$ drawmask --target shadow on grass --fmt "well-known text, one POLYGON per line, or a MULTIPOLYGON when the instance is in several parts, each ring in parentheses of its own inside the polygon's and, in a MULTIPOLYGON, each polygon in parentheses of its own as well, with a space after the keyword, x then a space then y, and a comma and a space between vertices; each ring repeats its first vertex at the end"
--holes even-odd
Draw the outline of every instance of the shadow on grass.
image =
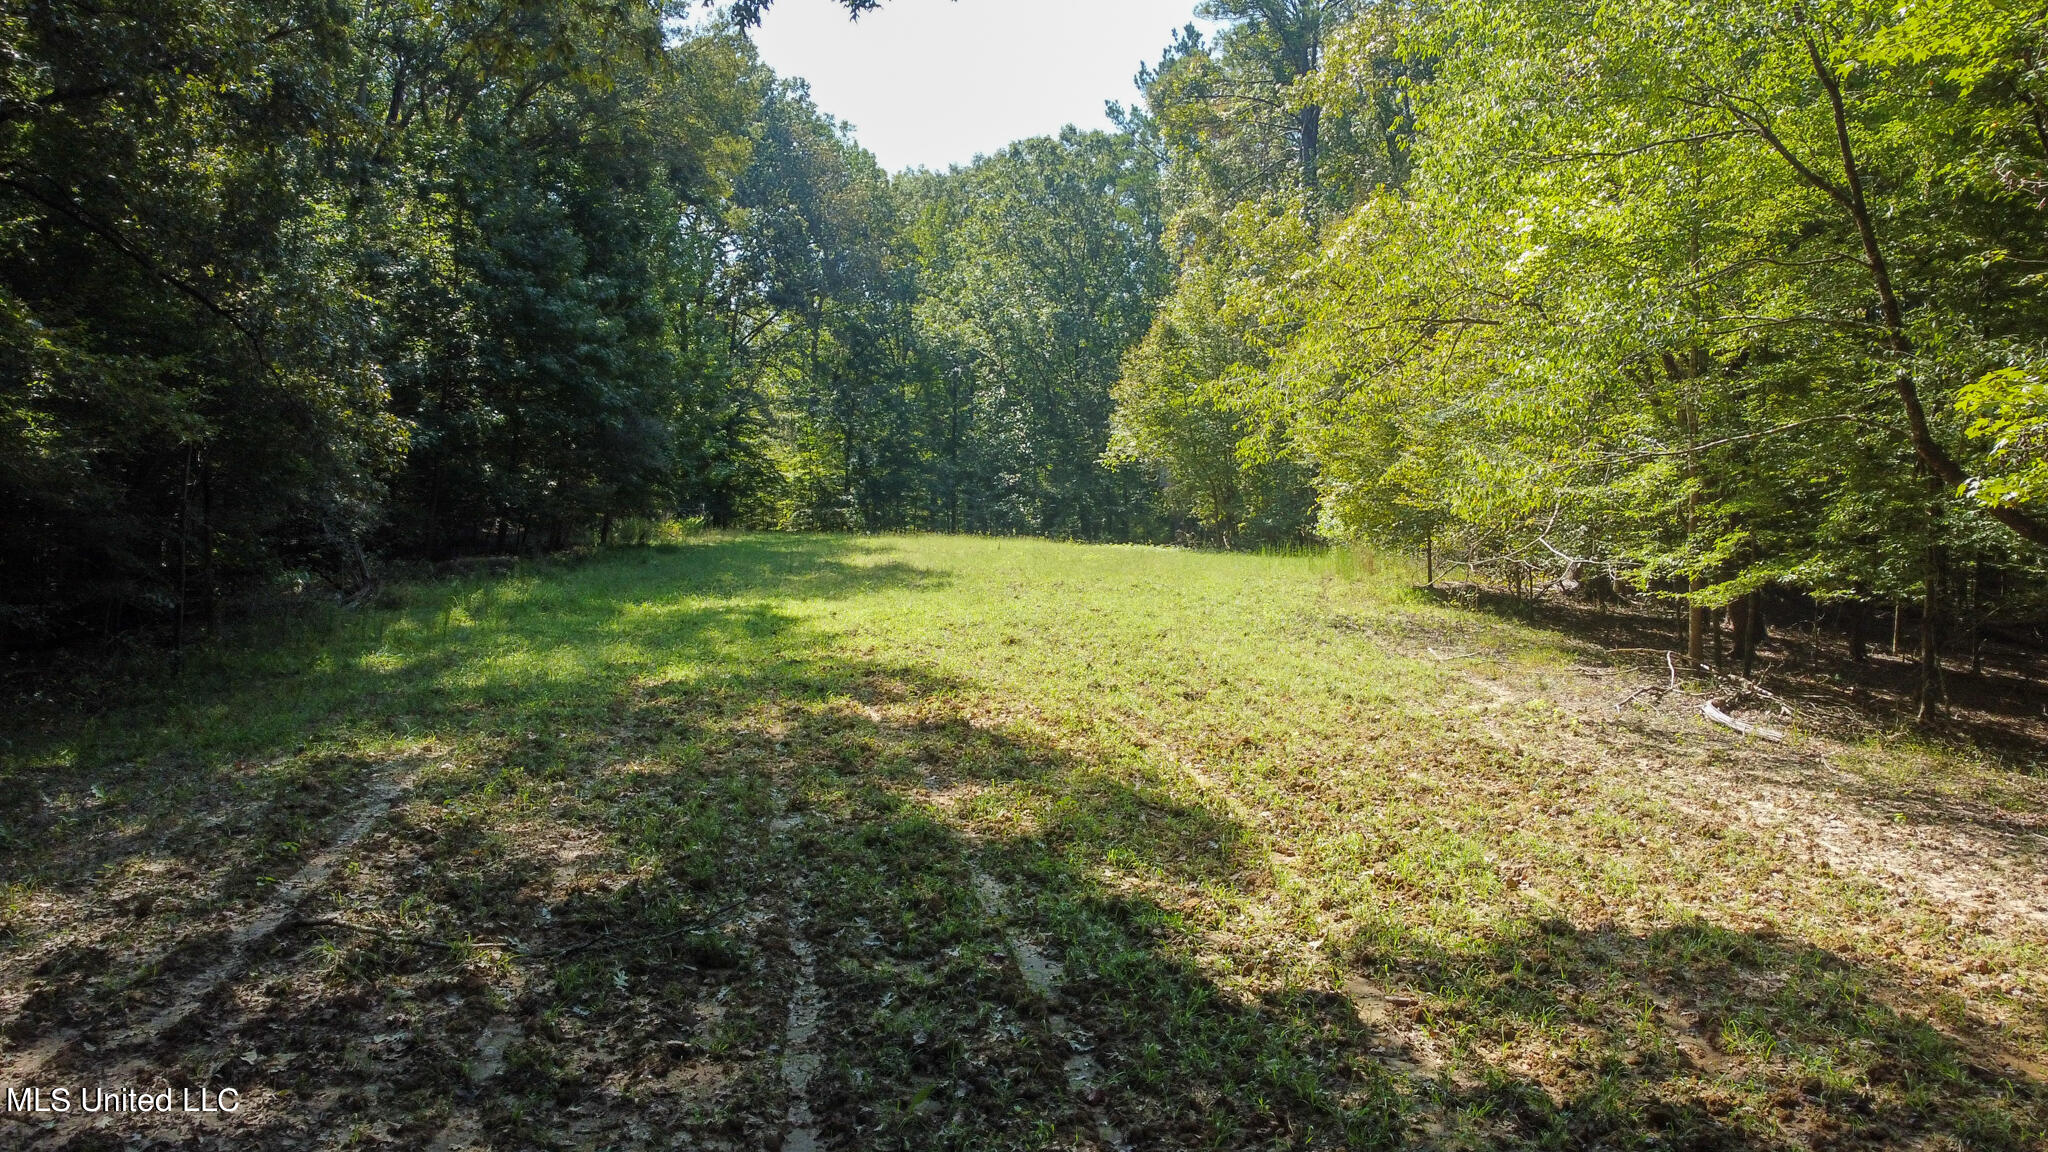
POLYGON ((101 716, 46 715, 9 745, 3 986, 10 1048, 70 1032, 51 1074, 69 1083, 139 1060, 146 1082, 240 1089, 251 1104, 239 1117, 121 1117, 105 1132, 74 1116, 48 1131, 0 1118, 0 1135, 78 1149, 209 1135, 243 1146, 777 1147, 789 1116, 780 1070, 802 954, 815 961, 821 1063, 810 1101, 828 1148, 1072 1148, 1110 1119, 1136 1148, 1392 1147, 1406 1144, 1740 1147, 1943 1132, 1976 1147, 2024 1147, 2042 1111, 2038 1084, 1977 1066, 1944 1034, 1883 1007, 1878 980, 1812 948, 1689 925, 1635 935, 1549 924, 1442 953, 1390 924, 1362 938, 1348 969, 1422 994, 1412 1007, 1363 991, 1279 986, 1248 996, 1215 963, 1254 964, 1260 946, 1107 876, 1247 894, 1269 883, 1260 839, 1222 808, 1180 800, 1143 756, 1102 763, 958 714, 963 686, 922 668, 852 655, 798 610, 801 602, 947 588, 947 576, 890 561, 860 540, 750 536, 612 556, 572 569, 415 590, 404 607, 290 643, 218 653, 184 682, 101 716), (406 771, 412 788, 275 935, 262 939, 176 1031, 125 1048, 123 1036, 184 978, 229 954, 229 929, 277 902, 277 885, 360 811, 368 780, 406 771), (1065 966, 1060 1002, 1047 1004, 1018 975, 1008 931, 1032 938, 1065 966), (1492 1053, 1532 1037, 1567 1063, 1537 1072, 1492 1053), (1008 923, 992 914, 976 881, 991 872, 1011 885, 1008 923), (1449 1039, 1436 1076, 1416 1062, 1416 1036, 1449 1039), (1078 1047, 1101 1067, 1099 1084, 1069 1082, 1078 1047))
MULTIPOLYGON (((1772 628, 1759 647, 1758 675, 1776 692, 1800 706, 1810 724, 1831 713, 1850 734, 1894 730, 1910 724, 1917 709, 1920 674, 1917 658, 1886 655, 1876 634, 1870 637, 1869 657, 1860 664, 1849 659, 1846 637, 1833 625, 1816 635, 1802 626, 1772 628)), ((1934 741, 1991 752, 2011 768, 2036 775, 2048 770, 2048 683, 2038 679, 2039 653, 2014 647, 1996 650, 1985 672, 1972 673, 1964 656, 1946 652, 1943 668, 1949 714, 1921 731, 1934 741)), ((1653 611, 1635 603, 1576 602, 1547 596, 1529 598, 1471 585, 1454 588, 1418 589, 1417 593, 1436 603, 1460 605, 1496 619, 1550 630, 1607 655, 1624 653, 1652 679, 1661 678, 1666 670, 1662 652, 1685 653, 1684 622, 1675 611, 1653 611)), ((1729 659, 1728 669, 1737 672, 1740 660, 1729 659)), ((1724 630, 1722 646, 1733 645, 1724 630)))
MULTIPOLYGON (((1524 921, 1448 952, 1400 923, 1368 927, 1352 942, 1327 991, 1275 982, 1250 997, 1198 959, 1211 926, 1190 921, 1185 911, 1104 882, 1104 868, 1254 892, 1262 888, 1261 853, 1249 831, 1216 810, 1160 802, 1165 787, 1142 766, 1093 764, 998 733, 927 724, 891 726, 847 712, 826 725, 820 743, 863 748, 858 764, 834 752, 837 773, 892 790, 877 809, 921 828, 922 862, 854 903, 887 906, 886 888, 958 873, 966 856, 1034 891, 1033 918, 1067 960, 1072 1018, 1085 1024, 1114 1080, 1110 1109, 1136 1147, 1458 1146, 1756 1148, 1950 1137, 1969 1148, 2028 1148, 2041 1138, 2045 1097, 2038 1068, 2005 1067, 1958 1035, 1996 1033, 1995 1021, 1956 1019, 1937 1024, 1896 1008, 1888 977, 1796 940, 1695 922, 1643 930, 1524 921), (944 782, 1025 787, 1037 819, 1007 832, 959 833, 960 819, 938 821, 909 785, 916 765, 959 764, 944 782)), ((904 911, 905 923, 973 914, 957 903, 904 911)), ((954 1146, 936 1125, 903 1146, 954 1146)), ((1230 959, 1255 964, 1261 948, 1250 941, 1230 959)), ((918 1085, 913 1064, 898 1083, 902 1099, 918 1085)), ((986 1055, 968 1051, 966 1067, 985 1067, 986 1055)))
MULTIPOLYGON (((1705 696, 1734 691, 1726 681, 1711 690, 1703 682, 1652 706, 1600 711, 1601 726, 1627 733, 1640 749, 1664 746, 1688 729, 1706 735, 1705 748, 1742 748, 1722 762, 1745 780, 1791 789, 1821 813, 1853 812, 1875 825, 1929 826, 1944 840, 1951 831, 1965 840, 1926 846, 1909 871, 1945 877, 1955 862, 2026 881, 2039 870, 2041 835, 2048 827, 2037 781, 2048 764, 2048 686, 1997 670, 1978 677, 1950 667, 1952 715, 1893 744, 1909 728, 1919 673, 1915 663, 1877 655, 1862 665, 1849 662, 1842 638, 1778 634, 1763 648, 1757 675, 1768 690, 1792 704, 1799 731, 1848 744, 1852 754, 1813 756, 1810 742, 1779 748, 1704 725, 1695 710, 1705 696), (1881 739, 1906 754, 1855 755, 1852 748, 1881 739), (1931 759, 1947 759, 1958 771, 1922 772, 1931 759)), ((1635 673, 1604 685, 1617 706, 1630 698, 1627 689, 1660 686, 1668 674, 1667 652, 1682 651, 1681 622, 1628 605, 1577 604, 1550 598, 1526 599, 1481 589, 1470 595, 1448 589, 1425 593, 1435 600, 1472 606, 1484 619, 1513 620, 1547 629, 1579 648, 1587 661, 1635 673)), ((2040 905, 2023 899, 2019 915, 2039 920, 2040 905)), ((1757 720, 1781 728, 1786 723, 1767 708, 1757 720)), ((1979 876, 1957 881, 1949 887, 1983 887, 1979 876)))
POLYGON ((1470 1118, 1485 1118, 1532 1144, 1555 1147, 1644 1146, 1703 1148, 1901 1144, 1944 1138, 1968 1148, 2026 1148, 2041 1138, 2044 1097, 2040 1067, 2004 1067, 1993 1044, 1970 1044, 1996 1034, 1997 1023, 1958 1017, 1937 1024, 1892 1007, 1900 998, 1886 977, 1795 939, 1695 922, 1648 929, 1547 920, 1482 940, 1456 952, 1416 944, 1396 925, 1361 936, 1352 961, 1378 979, 1423 993, 1413 1017, 1436 1036, 1459 1036, 1483 1046, 1496 1037, 1544 1038, 1560 1060, 1554 1072, 1536 1079, 1513 1074, 1513 1061, 1497 1061, 1439 1085, 1439 1103, 1470 1118))

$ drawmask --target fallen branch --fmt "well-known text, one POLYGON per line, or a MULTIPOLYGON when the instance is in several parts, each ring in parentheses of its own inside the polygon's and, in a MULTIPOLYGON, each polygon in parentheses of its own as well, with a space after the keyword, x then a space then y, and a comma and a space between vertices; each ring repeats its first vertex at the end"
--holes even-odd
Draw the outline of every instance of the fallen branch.
POLYGON ((1674 654, 1668 650, 1663 653, 1666 658, 1669 680, 1666 685, 1651 685, 1640 687, 1614 706, 1617 714, 1625 707, 1645 694, 1654 693, 1660 698, 1672 692, 1680 690, 1679 678, 1676 670, 1674 654))
POLYGON ((616 949, 644 945, 664 941, 675 937, 701 932, 723 920, 730 913, 748 902, 743 897, 675 928, 656 933, 632 937, 616 938, 605 936, 537 955, 558 958, 600 948, 616 949))
POLYGON ((1668 691, 1663 686, 1650 685, 1637 688, 1614 706, 1617 714, 1644 694, 1657 693, 1660 697, 1668 691))
POLYGON ((1476 657, 1481 654, 1477 651, 1457 653, 1447 655, 1440 653, 1432 647, 1425 650, 1434 658, 1440 662, 1448 662, 1476 657))
POLYGON ((1744 694, 1754 695, 1774 703, 1782 715, 1788 718, 1792 717, 1793 711, 1785 701, 1744 677, 1733 675, 1727 677, 1740 684, 1744 690, 1744 694))
POLYGON ((1723 710, 1724 700, 1715 699, 1704 702, 1701 707, 1702 714, 1709 720, 1747 736, 1754 736, 1775 743, 1784 743, 1786 738, 1781 732, 1735 719, 1723 710))
POLYGON ((380 590, 381 585, 375 582, 370 582, 362 585, 343 599, 340 606, 345 610, 353 610, 359 607, 368 600, 380 590))

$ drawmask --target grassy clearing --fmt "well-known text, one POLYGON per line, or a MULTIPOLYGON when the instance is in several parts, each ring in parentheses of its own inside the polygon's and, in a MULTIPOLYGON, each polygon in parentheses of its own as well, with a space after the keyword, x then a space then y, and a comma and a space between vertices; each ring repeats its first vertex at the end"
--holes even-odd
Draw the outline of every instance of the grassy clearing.
POLYGON ((408 588, 390 608, 317 620, 208 654, 175 685, 151 680, 89 699, 51 682, 8 730, 0 811, 0 1011, 8 1070, 43 1050, 46 1083, 107 1075, 241 1089, 249 1103, 235 1118, 0 1119, 7 1140, 86 1149, 114 1135, 213 1137, 280 1147, 763 1148, 790 1138, 792 1005, 808 954, 817 984, 816 1074, 801 1083, 824 1148, 1827 1147, 2034 1148, 2047 1132, 2048 895, 2040 869, 2048 787, 2007 759, 1896 740, 1797 732, 1786 748, 1748 745, 1674 702, 1616 713, 1635 675, 1565 636, 1435 602, 1368 558, 1235 556, 984 539, 713 536, 495 579, 408 588), (186 992, 202 1009, 157 1033, 146 1024, 186 992), (238 941, 237 926, 292 907, 273 933, 238 941), (1049 995, 1019 965, 1031 955, 1058 966, 1049 995), (379 780, 400 787, 388 813, 370 806, 379 780))

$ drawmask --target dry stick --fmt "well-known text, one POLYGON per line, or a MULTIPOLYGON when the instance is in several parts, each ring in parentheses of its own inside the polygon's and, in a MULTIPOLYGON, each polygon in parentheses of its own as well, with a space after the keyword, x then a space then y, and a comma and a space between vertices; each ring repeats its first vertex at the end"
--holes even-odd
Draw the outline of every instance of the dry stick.
POLYGON ((636 937, 619 938, 605 937, 534 955, 557 958, 600 948, 622 948, 659 942, 704 930, 726 918, 729 914, 748 903, 747 897, 733 901, 681 926, 660 932, 636 937))
POLYGON ((1792 709, 1783 700, 1746 678, 1732 675, 1727 678, 1736 682, 1741 688, 1734 697, 1711 699, 1702 705, 1702 713, 1711 721, 1746 735, 1753 735, 1772 742, 1783 743, 1787 737, 1781 732, 1735 719, 1723 710, 1736 700, 1753 695, 1776 704, 1781 714, 1789 718, 1793 715, 1792 709))
POLYGON ((1660 686, 1650 685, 1637 688, 1615 705, 1615 710, 1618 714, 1627 706, 1646 693, 1656 693, 1661 696, 1666 690, 1660 686))
POLYGON ((1439 662, 1448 662, 1476 657, 1481 653, 1476 651, 1457 653, 1446 655, 1438 652, 1433 647, 1429 647, 1425 650, 1439 662))
POLYGON ((1617 714, 1626 706, 1645 694, 1656 693, 1660 698, 1680 689, 1678 675, 1676 671, 1674 654, 1667 649, 1664 653, 1670 678, 1666 686, 1651 685, 1640 687, 1614 706, 1617 714))
POLYGON ((1732 675, 1728 677, 1740 684, 1746 693, 1756 695, 1777 705, 1781 714, 1789 718, 1793 715, 1793 711, 1785 701, 1754 682, 1744 677, 1732 675))
POLYGON ((453 941, 436 938, 411 936, 370 925, 353 922, 336 917, 317 917, 300 920, 296 926, 307 928, 338 928, 410 946, 427 947, 451 951, 466 948, 485 950, 508 949, 521 954, 527 954, 524 946, 516 942, 482 941, 453 941))

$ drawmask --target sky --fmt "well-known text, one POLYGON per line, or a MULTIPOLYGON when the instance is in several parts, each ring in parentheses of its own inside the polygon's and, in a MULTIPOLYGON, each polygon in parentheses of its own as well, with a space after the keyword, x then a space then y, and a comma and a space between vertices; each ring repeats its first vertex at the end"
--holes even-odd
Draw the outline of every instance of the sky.
POLYGON ((891 0, 853 23, 836 0, 776 0, 754 37, 764 59, 781 76, 806 78, 819 109, 853 125, 859 140, 889 170, 966 164, 1017 139, 1054 133, 1069 123, 1085 128, 1107 127, 1104 102, 1134 103, 1138 97, 1132 82, 1141 64, 1157 62, 1176 29, 1191 21, 1196 0, 891 0))

